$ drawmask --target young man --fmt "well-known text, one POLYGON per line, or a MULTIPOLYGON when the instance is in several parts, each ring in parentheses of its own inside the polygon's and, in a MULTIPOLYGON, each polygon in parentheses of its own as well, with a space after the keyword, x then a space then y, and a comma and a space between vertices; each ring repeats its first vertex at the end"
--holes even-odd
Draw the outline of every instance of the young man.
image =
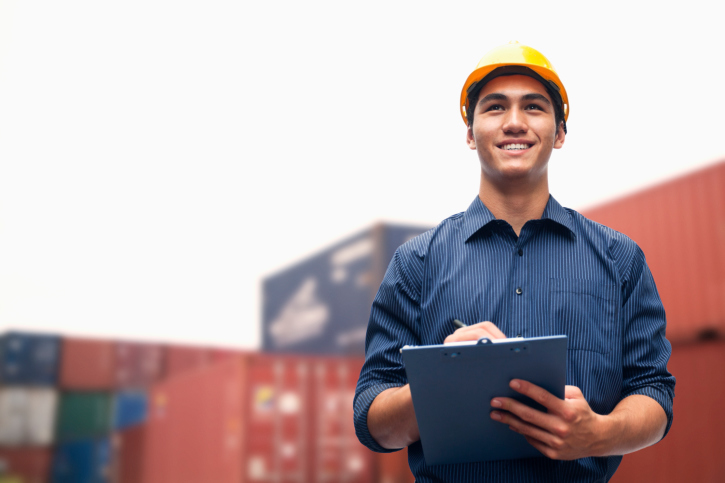
POLYGON ((549 61, 540 52, 515 42, 488 52, 468 79, 461 95, 461 112, 467 124, 467 145, 478 154, 481 167, 480 191, 468 209, 443 221, 439 226, 402 245, 394 255, 372 307, 366 342, 366 358, 355 396, 355 426, 360 441, 374 451, 385 452, 408 446, 410 467, 419 482, 504 481, 607 481, 614 473, 623 455, 658 442, 671 426, 674 379, 665 368, 672 349, 665 337, 665 314, 643 254, 632 240, 559 205, 549 193, 547 168, 551 152, 564 146, 569 97, 549 61), (549 411, 539 412, 508 398, 496 397, 486 407, 475 401, 462 401, 458 410, 478 414, 491 411, 491 417, 524 436, 545 457, 528 459, 433 466, 425 465, 415 415, 399 348, 405 345, 422 345, 488 338, 547 336, 566 333, 568 339, 566 399, 562 400, 525 381, 511 380, 511 388, 540 402, 549 411), (455 330, 453 319, 479 323, 455 330))

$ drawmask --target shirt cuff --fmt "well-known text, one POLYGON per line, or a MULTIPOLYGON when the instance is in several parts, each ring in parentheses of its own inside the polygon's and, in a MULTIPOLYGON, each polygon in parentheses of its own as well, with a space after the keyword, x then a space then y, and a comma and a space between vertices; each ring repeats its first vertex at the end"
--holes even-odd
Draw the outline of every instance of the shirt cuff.
POLYGON ((369 387, 357 396, 354 403, 354 419, 356 435, 361 443, 373 451, 381 453, 389 453, 397 451, 403 448, 393 449, 387 449, 378 444, 370 434, 367 423, 367 417, 370 406, 376 397, 385 390, 392 388, 403 387, 399 384, 393 383, 384 383, 369 387))
POLYGON ((628 393, 623 397, 627 397, 633 395, 644 395, 649 397, 659 403, 665 412, 667 419, 667 424, 662 439, 666 436, 670 429, 673 421, 673 412, 672 408, 674 395, 673 395, 671 390, 662 389, 654 386, 644 386, 628 393))

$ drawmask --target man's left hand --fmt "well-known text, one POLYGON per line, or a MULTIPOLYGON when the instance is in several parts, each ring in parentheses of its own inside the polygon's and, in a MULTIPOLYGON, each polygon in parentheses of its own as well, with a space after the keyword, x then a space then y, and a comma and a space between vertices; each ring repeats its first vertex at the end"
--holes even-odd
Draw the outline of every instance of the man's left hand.
POLYGON ((604 446, 607 423, 606 417, 593 412, 585 399, 580 389, 575 386, 565 386, 565 400, 558 398, 542 388, 525 381, 515 379, 510 382, 510 387, 547 408, 548 412, 539 411, 511 398, 497 397, 490 402, 493 408, 503 410, 491 412, 491 418, 508 425, 510 429, 525 436, 528 442, 544 455, 552 459, 569 460, 592 456, 602 456, 607 452, 604 446))

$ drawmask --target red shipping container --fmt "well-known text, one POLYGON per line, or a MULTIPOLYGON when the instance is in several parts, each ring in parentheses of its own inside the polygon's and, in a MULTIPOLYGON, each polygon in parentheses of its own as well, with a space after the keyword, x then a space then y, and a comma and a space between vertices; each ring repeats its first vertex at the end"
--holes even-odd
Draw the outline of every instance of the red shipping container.
POLYGON ((133 427, 117 433, 112 437, 113 445, 113 466, 111 483, 137 483, 141 482, 143 477, 144 459, 146 448, 146 426, 142 425, 133 427))
POLYGON ((49 448, 0 448, 0 464, 4 470, 4 474, 21 477, 24 483, 45 483, 49 480, 52 457, 52 450, 49 448))
POLYGON ((725 482, 725 446, 722 442, 722 437, 725 432, 725 417, 722 410, 725 399, 725 341, 720 340, 675 346, 668 367, 677 380, 675 392, 673 426, 665 439, 656 445, 623 457, 623 462, 612 481, 617 483, 655 481, 659 483, 692 482, 725 482))
POLYGON ((64 338, 62 347, 59 385, 62 389, 81 390, 112 390, 116 385, 116 358, 115 343, 111 341, 86 339, 64 338))
POLYGON ((120 388, 145 388, 160 380, 163 377, 165 349, 159 345, 129 342, 117 342, 115 346, 116 352, 116 386, 120 388))
POLYGON ((673 342, 685 342, 725 335, 725 161, 710 167, 583 212, 585 216, 627 235, 639 244, 645 254, 667 313, 667 338, 673 342))
POLYGON ((358 377, 364 360, 359 358, 342 359, 320 358, 314 362, 313 393, 312 408, 314 425, 313 432, 314 436, 313 440, 315 457, 313 463, 314 482, 341 482, 358 483, 380 481, 373 478, 375 461, 374 454, 359 442, 355 433, 353 418, 353 401, 358 377))
POLYGON ((415 483, 415 479, 410 469, 408 462, 408 453, 407 448, 394 453, 378 453, 376 456, 376 477, 373 481, 377 483, 415 483))
POLYGON ((241 481, 242 429, 242 397, 245 381, 245 375, 242 358, 236 358, 211 366, 206 370, 194 371, 171 378, 155 386, 150 393, 149 419, 145 429, 143 458, 138 463, 142 477, 136 482, 151 483, 165 482, 186 483, 210 482, 221 483, 237 483, 241 481))
POLYGON ((165 378, 173 377, 177 375, 207 367, 211 361, 211 349, 202 347, 180 346, 171 345, 166 347, 166 365, 165 378))

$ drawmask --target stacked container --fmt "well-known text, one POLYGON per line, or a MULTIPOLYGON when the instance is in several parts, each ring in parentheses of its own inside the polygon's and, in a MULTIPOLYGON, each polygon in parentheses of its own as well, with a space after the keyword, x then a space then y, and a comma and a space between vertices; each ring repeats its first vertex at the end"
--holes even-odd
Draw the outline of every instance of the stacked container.
POLYGON ((11 332, 0 337, 0 474, 26 482, 45 483, 50 467, 58 393, 55 387, 58 375, 58 363, 60 351, 60 338, 56 336, 15 332, 11 332))
POLYGON ((674 347, 668 368, 676 378, 673 425, 669 434, 663 441, 649 448, 626 456, 613 481, 622 482, 656 481, 661 482, 697 481, 702 482, 725 481, 725 446, 718 442, 725 431, 725 418, 722 414, 722 402, 725 395, 725 161, 704 169, 584 212, 585 216, 624 233, 637 242, 645 254, 667 314, 667 337, 674 347))

